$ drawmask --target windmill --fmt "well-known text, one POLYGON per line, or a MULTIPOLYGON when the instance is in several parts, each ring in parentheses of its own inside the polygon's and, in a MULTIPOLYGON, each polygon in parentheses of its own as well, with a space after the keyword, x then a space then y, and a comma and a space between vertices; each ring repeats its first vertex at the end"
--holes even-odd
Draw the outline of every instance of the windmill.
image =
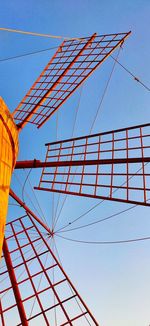
POLYGON ((96 35, 80 39, 65 40, 59 47, 57 51, 11 116, 3 101, 1 100, 0 120, 2 144, 0 157, 1 163, 1 181, 0 185, 1 211, 1 247, 3 237, 8 198, 8 193, 18 204, 24 208, 25 214, 5 225, 9 235, 5 237, 3 244, 3 253, 4 265, 0 276, 7 280, 1 291, 1 325, 8 325, 14 317, 13 325, 55 325, 55 311, 59 315, 58 325, 99 325, 67 275, 49 245, 48 241, 53 235, 54 230, 50 230, 13 191, 9 189, 12 169, 37 168, 42 168, 42 172, 39 185, 36 189, 67 194, 135 204, 149 206, 147 180, 149 176, 145 163, 150 160, 146 153, 149 148, 149 130, 150 124, 141 125, 80 137, 67 139, 46 144, 47 149, 45 161, 41 162, 38 158, 31 161, 16 161, 18 149, 18 134, 27 123, 35 124, 39 129, 60 107, 73 93, 103 62, 117 47, 121 46, 131 32, 114 34, 96 35), (53 283, 53 272, 55 268, 57 278, 53 283), (37 286, 42 276, 42 287, 37 286), (30 307, 34 303, 34 310, 30 313, 30 307), (9 293, 9 302, 4 296, 9 293), (120 177, 124 178, 120 186, 120 177), (136 146, 132 145, 136 140, 136 146), (132 182, 134 177, 135 186, 132 182))

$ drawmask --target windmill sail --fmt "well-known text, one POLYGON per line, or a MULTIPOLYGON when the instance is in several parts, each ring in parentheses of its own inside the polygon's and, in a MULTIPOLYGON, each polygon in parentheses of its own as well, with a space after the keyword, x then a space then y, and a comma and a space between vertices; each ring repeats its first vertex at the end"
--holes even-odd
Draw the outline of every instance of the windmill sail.
POLYGON ((46 325, 59 325, 63 326, 68 325, 97 326, 99 325, 84 302, 52 251, 50 246, 51 237, 43 227, 30 215, 26 214, 7 224, 6 229, 6 235, 3 248, 3 260, 0 274, 1 280, 1 299, 0 303, 1 317, 0 317, 2 325, 46 325))
POLYGON ((102 35, 97 35, 95 34, 91 37, 89 37, 78 39, 65 40, 60 46, 57 51, 23 99, 15 110, 13 115, 17 125, 21 128, 28 122, 36 125, 39 129, 51 116, 67 99, 88 77, 117 47, 123 43, 130 33, 130 32, 126 33, 122 33, 102 35))
POLYGON ((5 226, 7 212, 8 202, 9 190, 11 179, 12 172, 15 165, 18 152, 18 132, 14 122, 11 116, 7 107, 1 97, 0 100, 0 258, 1 256, 2 246, 3 242, 5 226))
POLYGON ((47 150, 45 162, 53 162, 53 168, 45 167, 43 169, 39 185, 36 189, 89 197, 122 202, 125 202, 150 206, 150 167, 148 163, 150 160, 149 152, 150 146, 150 124, 145 124, 117 130, 105 132, 93 135, 88 135, 84 137, 80 137, 46 144, 47 150), (54 168, 54 162, 57 165, 54 168))

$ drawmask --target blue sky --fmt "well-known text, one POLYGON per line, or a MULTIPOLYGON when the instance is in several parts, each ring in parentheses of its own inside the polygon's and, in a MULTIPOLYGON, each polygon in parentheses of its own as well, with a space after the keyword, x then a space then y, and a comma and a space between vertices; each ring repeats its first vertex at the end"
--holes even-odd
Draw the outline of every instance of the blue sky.
MULTIPOLYGON (((149 280, 150 270, 149 255, 150 243, 146 242, 124 245, 100 246, 77 244, 57 238, 56 241, 65 269, 97 319, 102 326, 148 326, 150 322, 149 304, 150 300, 150 289, 149 280)), ((131 35, 125 43, 118 59, 149 86, 150 67, 149 62, 150 47, 149 42, 149 30, 150 4, 149 0, 117 1, 60 0, 53 1, 49 0, 11 1, 5 0, 1 5, 1 12, 0 27, 4 27, 36 32, 73 37, 87 36, 96 32, 100 34, 107 33, 132 31, 131 35)), ((149 122, 150 117, 149 108, 149 93, 117 65, 100 112, 94 126, 93 132, 109 130, 149 122)), ((55 51, 51 50, 43 53, 4 62, 0 62, 1 75, 0 94, 6 102, 12 112, 55 51)), ((132 238, 149 235, 150 226, 149 215, 149 208, 138 207, 111 220, 93 227, 68 233, 70 237, 87 240, 112 240, 132 238)), ((86 83, 83 88, 75 132, 75 136, 83 135, 89 132, 93 117, 96 111, 112 67, 113 62, 110 58, 86 83)), ((38 131, 35 127, 27 126, 20 135, 20 159, 44 159, 45 149, 43 144, 56 139, 56 114, 54 117, 38 131)), ((56 46, 59 44, 59 40, 29 36, 4 32, 0 32, 0 59, 56 46)), ((78 90, 59 111, 58 118, 58 138, 66 138, 71 136, 75 112, 79 99, 80 93, 78 90)), ((60 216, 58 226, 62 226, 65 222, 75 218, 96 204, 99 201, 85 198, 81 199, 68 196, 60 216)), ((129 205, 107 202, 99 206, 89 214, 84 217, 77 225, 99 219, 129 207, 129 205)), ((52 212, 52 194, 41 193, 37 195, 49 225, 51 224, 52 212)), ((21 188, 16 179, 15 174, 23 181, 26 176, 23 172, 15 172, 12 182, 12 187, 22 197, 21 188)), ((37 185, 41 171, 31 172, 30 179, 33 185, 37 185)), ((19 214, 18 209, 10 208, 9 213, 9 218, 15 217, 19 214)), ((30 201, 25 195, 26 202, 32 208, 30 201)), ((26 191, 30 193, 30 188, 27 182, 26 191)), ((57 203, 58 196, 56 194, 54 203, 57 203)))

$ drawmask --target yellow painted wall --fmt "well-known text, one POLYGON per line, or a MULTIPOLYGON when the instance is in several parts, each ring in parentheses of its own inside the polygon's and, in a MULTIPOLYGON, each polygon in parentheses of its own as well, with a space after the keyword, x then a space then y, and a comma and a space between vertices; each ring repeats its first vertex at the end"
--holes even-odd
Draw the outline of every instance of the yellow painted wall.
POLYGON ((9 191, 11 179, 11 177, 16 160, 18 152, 18 131, 16 125, 15 125, 8 109, 2 98, 0 96, 0 256, 1 258, 2 247, 4 235, 6 219, 8 206, 9 191))

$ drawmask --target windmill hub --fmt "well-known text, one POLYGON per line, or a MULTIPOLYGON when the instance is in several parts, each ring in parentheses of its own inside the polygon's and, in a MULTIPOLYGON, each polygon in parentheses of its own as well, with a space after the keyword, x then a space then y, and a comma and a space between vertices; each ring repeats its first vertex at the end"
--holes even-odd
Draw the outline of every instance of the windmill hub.
POLYGON ((55 234, 55 232, 53 228, 51 231, 51 234, 48 235, 51 236, 53 238, 55 234))

